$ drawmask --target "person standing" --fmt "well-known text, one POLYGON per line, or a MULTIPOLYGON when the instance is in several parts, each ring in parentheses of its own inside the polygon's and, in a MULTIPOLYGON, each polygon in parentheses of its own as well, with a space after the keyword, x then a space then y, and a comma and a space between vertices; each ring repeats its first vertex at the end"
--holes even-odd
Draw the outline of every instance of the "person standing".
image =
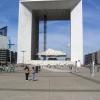
POLYGON ((94 76, 95 68, 95 63, 96 62, 92 61, 91 68, 91 76, 93 77, 94 76))
POLYGON ((76 72, 79 72, 79 68, 81 68, 81 63, 79 59, 77 62, 77 65, 76 72))
POLYGON ((24 70, 25 70, 25 74, 26 80, 28 80, 29 74, 29 67, 27 65, 24 70))
POLYGON ((32 79, 34 82, 35 78, 35 69, 36 68, 32 67, 32 79))

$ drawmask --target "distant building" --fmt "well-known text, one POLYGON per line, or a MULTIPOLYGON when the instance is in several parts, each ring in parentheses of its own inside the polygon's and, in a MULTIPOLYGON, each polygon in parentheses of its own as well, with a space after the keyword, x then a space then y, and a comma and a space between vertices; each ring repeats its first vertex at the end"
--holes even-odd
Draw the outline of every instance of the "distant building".
POLYGON ((0 62, 1 66, 2 64, 15 63, 16 63, 17 59, 17 52, 14 52, 7 49, 0 49, 0 62))
POLYGON ((7 36, 4 36, 0 35, 0 49, 7 49, 8 47, 8 40, 7 36))
POLYGON ((17 63, 17 52, 11 51, 11 63, 17 63))
POLYGON ((7 26, 6 26, 2 28, 0 28, 0 35, 5 36, 7 36, 7 26))
POLYGON ((10 55, 9 57, 10 53, 9 50, 5 49, 0 49, 0 64, 8 64, 6 63, 10 62, 10 55))
POLYGON ((2 28, 0 28, 0 49, 7 49, 8 48, 8 44, 7 31, 7 26, 6 26, 2 28))
POLYGON ((8 44, 8 37, 7 37, 7 26, 0 29, 0 64, 7 64, 7 63, 16 63, 17 60, 17 52, 14 52, 14 51, 9 50, 10 48, 9 47, 11 47, 11 45, 14 45, 10 43, 8 44), (8 45, 10 45, 8 46, 8 45), (9 48, 9 49, 8 49, 9 48))
POLYGON ((98 51, 96 52, 90 53, 86 55, 85 56, 85 64, 90 64, 93 60, 95 63, 96 64, 100 64, 100 51, 98 51))

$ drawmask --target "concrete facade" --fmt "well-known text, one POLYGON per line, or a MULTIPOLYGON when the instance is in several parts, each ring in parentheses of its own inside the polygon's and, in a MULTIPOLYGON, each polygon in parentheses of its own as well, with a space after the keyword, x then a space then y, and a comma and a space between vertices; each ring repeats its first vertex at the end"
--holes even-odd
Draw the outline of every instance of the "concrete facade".
POLYGON ((71 60, 74 61, 78 60, 78 58, 81 62, 82 64, 83 62, 83 28, 82 13, 82 2, 81 0, 71 12, 71 60))
POLYGON ((71 61, 73 61, 80 60, 82 64, 83 62, 83 30, 82 13, 82 0, 20 0, 19 7, 19 19, 18 36, 18 56, 17 63, 23 63, 23 53, 20 51, 25 51, 24 55, 24 59, 25 63, 30 63, 33 59, 33 53, 37 53, 39 48, 37 47, 39 46, 38 41, 39 35, 39 30, 38 25, 39 27, 39 21, 42 20, 43 20, 43 16, 46 15, 48 20, 71 20, 71 61))
POLYGON ((7 36, 4 36, 0 35, 0 49, 7 49, 8 47, 8 40, 7 36))

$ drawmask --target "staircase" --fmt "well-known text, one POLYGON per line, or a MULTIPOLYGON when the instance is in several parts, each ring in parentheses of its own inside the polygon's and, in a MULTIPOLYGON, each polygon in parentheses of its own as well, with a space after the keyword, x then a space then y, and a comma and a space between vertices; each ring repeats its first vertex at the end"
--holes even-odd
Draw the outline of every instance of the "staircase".
POLYGON ((42 69, 46 71, 55 72, 71 72, 75 70, 75 69, 74 65, 70 64, 66 65, 50 65, 42 66, 42 69))
POLYGON ((71 72, 75 69, 74 65, 75 67, 75 62, 69 61, 61 61, 47 60, 35 60, 30 63, 37 66, 41 66, 41 68, 45 71, 58 72, 71 72))

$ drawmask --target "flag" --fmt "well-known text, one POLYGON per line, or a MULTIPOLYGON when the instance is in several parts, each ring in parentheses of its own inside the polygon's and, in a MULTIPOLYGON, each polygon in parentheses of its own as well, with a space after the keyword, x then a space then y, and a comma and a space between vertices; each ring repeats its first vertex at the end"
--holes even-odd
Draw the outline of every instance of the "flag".
POLYGON ((7 26, 6 26, 0 29, 0 35, 5 36, 7 36, 7 26))

